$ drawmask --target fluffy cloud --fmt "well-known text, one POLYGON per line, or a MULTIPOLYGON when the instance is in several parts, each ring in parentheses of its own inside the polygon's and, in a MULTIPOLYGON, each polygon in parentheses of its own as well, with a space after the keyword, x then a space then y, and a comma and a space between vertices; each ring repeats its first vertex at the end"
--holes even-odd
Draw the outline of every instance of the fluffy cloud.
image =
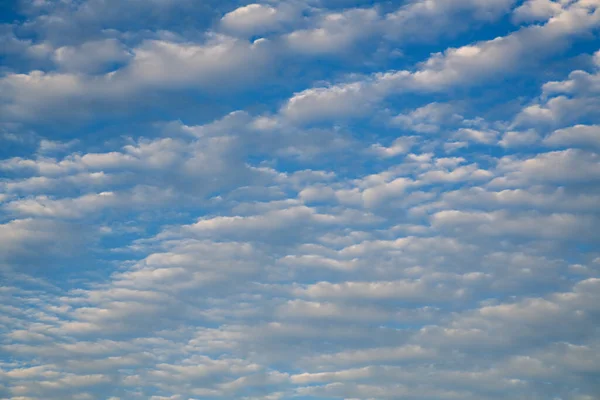
POLYGON ((273 27, 277 22, 277 10, 269 5, 259 4, 250 4, 236 9, 226 14, 221 21, 225 28, 249 33, 253 33, 262 30, 267 30, 273 27))
POLYGON ((52 117, 61 116, 66 107, 78 117, 84 116, 89 117, 89 107, 99 103, 107 106, 114 101, 140 101, 145 91, 165 90, 171 87, 184 88, 188 86, 211 90, 231 88, 257 76, 269 65, 268 41, 260 40, 250 43, 231 37, 216 35, 204 43, 184 43, 165 40, 149 40, 130 50, 133 55, 119 55, 120 50, 109 47, 111 42, 87 43, 80 49, 58 48, 56 60, 67 69, 84 70, 102 69, 104 63, 128 59, 123 67, 97 75, 86 75, 76 72, 52 72, 34 71, 24 74, 9 73, 0 79, 3 96, 7 101, 0 110, 7 119, 34 119, 41 113, 52 117), (67 54, 77 51, 77 57, 67 54), (95 55, 92 59, 86 52, 95 55), (49 102, 50 96, 55 101, 49 102))
POLYGON ((315 27, 301 30, 297 30, 287 35, 286 40, 289 47, 294 51, 311 54, 333 54, 346 51, 359 44, 361 40, 369 39, 377 30, 380 30, 380 16, 375 9, 351 9, 342 13, 330 13, 322 17, 315 27))
MULTIPOLYGON (((595 110, 597 106, 598 93, 600 92, 600 76, 596 71, 588 72, 581 70, 575 70, 570 73, 568 78, 564 80, 547 82, 542 86, 542 95, 531 104, 523 108, 521 112, 517 115, 514 122, 514 126, 559 127, 566 127, 581 120, 593 122, 597 122, 595 110)), ((594 67, 598 68, 598 51, 593 56, 594 67)))
POLYGON ((596 125, 589 126, 585 125, 576 125, 571 127, 557 130, 551 133, 544 141, 547 144, 554 147, 589 147, 595 148, 600 146, 600 127, 596 125))

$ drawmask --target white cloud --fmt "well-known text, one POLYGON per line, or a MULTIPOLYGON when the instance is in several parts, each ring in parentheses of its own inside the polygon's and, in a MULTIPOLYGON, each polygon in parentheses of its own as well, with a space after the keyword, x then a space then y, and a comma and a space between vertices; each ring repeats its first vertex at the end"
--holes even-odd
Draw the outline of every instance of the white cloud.
POLYGON ((556 147, 569 146, 571 147, 596 148, 600 147, 600 126, 596 125, 577 125, 570 127, 557 130, 551 133, 548 137, 544 139, 544 143, 550 146, 556 147))
POLYGON ((487 130, 478 130, 470 128, 461 128, 455 133, 453 138, 460 140, 472 141, 477 143, 490 144, 495 143, 498 135, 498 132, 487 130))
POLYGON ((529 130, 525 131, 511 131, 504 133, 501 140, 497 143, 502 147, 509 148, 529 146, 534 144, 540 140, 539 136, 535 130, 529 130))
POLYGON ((511 6, 515 3, 514 0, 493 0, 489 1, 469 0, 454 1, 450 0, 442 0, 430 1, 424 0, 410 2, 402 6, 397 10, 386 15, 386 27, 389 33, 403 40, 416 41, 416 35, 426 40, 448 32, 462 31, 466 28, 455 22, 464 17, 465 13, 469 15, 468 21, 491 21, 498 18, 510 10, 511 6))
POLYGON ((471 235, 500 236, 544 238, 559 238, 566 239, 572 237, 592 237, 594 230, 594 226, 597 222, 595 218, 581 217, 565 213, 556 213, 549 215, 540 215, 535 213, 516 215, 501 211, 493 212, 473 212, 454 210, 444 210, 436 213, 431 217, 432 223, 435 227, 452 232, 456 234, 471 235))
POLYGON ((562 4, 559 2, 551 0, 528 0, 513 11, 513 20, 516 22, 534 22, 548 19, 559 14, 563 9, 562 4))
POLYGON ((221 23, 225 29, 231 30, 248 34, 258 33, 262 31, 267 31, 276 27, 278 23, 278 12, 274 7, 264 4, 259 4, 253 3, 236 9, 228 13, 221 19, 221 23))
POLYGON ((103 40, 86 42, 77 47, 69 46, 65 46, 58 48, 54 51, 53 58, 54 62, 63 70, 76 73, 93 73, 106 72, 104 69, 113 67, 115 65, 126 63, 132 56, 123 45, 117 39, 107 39, 103 40))
POLYGON ((400 114, 392 119, 392 123, 420 133, 435 133, 439 132, 442 126, 462 121, 462 116, 456 113, 451 105, 447 104, 431 103, 411 111, 406 114, 400 114))
POLYGON ((36 269, 46 262, 45 258, 52 257, 58 259, 75 254, 80 246, 85 243, 86 239, 79 228, 59 221, 28 218, 30 219, 15 219, 0 225, 0 259, 5 263, 26 269, 31 268, 36 269))
POLYGON ((401 360, 430 359, 435 356, 435 351, 415 345, 408 345, 395 348, 373 348, 365 350, 351 351, 332 354, 325 354, 306 361, 320 365, 354 365, 367 364, 375 362, 385 362, 401 360))
POLYGON ((375 144, 371 146, 370 150, 376 154, 384 158, 393 157, 397 156, 401 154, 406 154, 416 142, 416 138, 412 136, 408 136, 404 137, 400 137, 394 140, 390 147, 385 147, 380 144, 375 144))
POLYGON ((398 299, 421 302, 426 301, 435 301, 441 299, 453 298, 456 294, 451 287, 435 287, 435 279, 428 283, 427 279, 418 279, 416 280, 384 281, 380 282, 345 282, 337 284, 326 282, 321 282, 305 287, 300 287, 294 290, 295 294, 311 298, 340 299, 350 300, 377 299, 398 299))
POLYGON ((311 54, 333 54, 350 50, 353 46, 357 45, 360 41, 368 38, 380 29, 380 16, 377 10, 373 9, 350 9, 340 13, 330 13, 325 15, 317 22, 315 27, 294 31, 286 36, 287 45, 294 51, 311 54))
MULTIPOLYGON (((21 120, 35 119, 41 114, 55 117, 78 111, 78 116, 90 116, 90 107, 99 102, 107 105, 114 101, 140 99, 145 91, 192 87, 211 90, 224 89, 233 89, 239 85, 249 84, 251 80, 265 71, 269 64, 269 41, 259 39, 253 43, 222 35, 212 35, 207 42, 198 44, 163 40, 147 40, 131 50, 132 55, 126 65, 114 71, 94 76, 89 76, 71 72, 51 72, 33 71, 26 74, 9 74, 0 78, 0 87, 6 102, 0 109, 5 118, 21 120)), ((91 49, 85 48, 76 52, 84 61, 68 56, 69 68, 86 69, 98 67, 98 62, 91 63, 90 58, 81 53, 91 51, 95 57, 106 58, 90 44, 91 49)))
POLYGON ((600 164, 598 164, 599 154, 588 151, 573 149, 541 153, 533 157, 520 160, 510 156, 499 159, 498 168, 503 175, 494 179, 490 184, 499 186, 508 185, 515 185, 533 184, 543 182, 556 182, 561 181, 567 184, 581 182, 594 182, 600 178, 600 164))
MULTIPOLYGON (((560 127, 567 127, 583 118, 594 118, 596 115, 595 111, 598 107, 598 93, 600 93, 600 74, 577 70, 570 72, 568 79, 560 81, 553 81, 545 83, 542 88, 542 94, 538 100, 523 108, 514 121, 515 126, 525 125, 560 127)), ((595 53, 596 58, 599 53, 595 53)))
POLYGON ((116 198, 114 193, 110 192, 100 192, 102 193, 85 195, 76 199, 60 200, 55 200, 44 196, 40 196, 36 198, 17 200, 7 203, 4 207, 10 212, 26 216, 54 217, 65 218, 80 217, 93 211, 97 211, 103 208, 115 203, 116 198))
POLYGON ((317 121, 321 119, 337 118, 350 116, 365 115, 369 110, 371 105, 377 101, 380 97, 377 92, 362 82, 356 82, 343 85, 338 85, 325 88, 319 88, 307 89, 294 95, 287 102, 281 110, 282 114, 291 119, 297 121, 317 121))

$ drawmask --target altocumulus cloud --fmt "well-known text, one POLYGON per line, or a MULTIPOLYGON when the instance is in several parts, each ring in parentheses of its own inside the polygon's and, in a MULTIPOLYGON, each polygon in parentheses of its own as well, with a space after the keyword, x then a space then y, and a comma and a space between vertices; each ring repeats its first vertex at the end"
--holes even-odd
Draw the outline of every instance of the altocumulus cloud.
POLYGON ((130 0, 60 2, 19 0, 2 7, 0 36, 0 398, 53 400, 324 399, 599 400, 600 382, 600 0, 417 0, 392 2, 287 0, 265 2, 130 0))

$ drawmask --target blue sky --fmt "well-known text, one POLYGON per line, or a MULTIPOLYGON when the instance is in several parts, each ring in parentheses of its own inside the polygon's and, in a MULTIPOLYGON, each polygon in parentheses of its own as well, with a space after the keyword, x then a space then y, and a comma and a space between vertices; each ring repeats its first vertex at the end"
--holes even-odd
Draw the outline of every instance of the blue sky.
POLYGON ((265 2, 169 0, 22 0, 0 5, 0 398, 58 400, 212 399, 599 400, 600 377, 600 0, 420 0, 379 2, 344 0, 273 0, 265 2))

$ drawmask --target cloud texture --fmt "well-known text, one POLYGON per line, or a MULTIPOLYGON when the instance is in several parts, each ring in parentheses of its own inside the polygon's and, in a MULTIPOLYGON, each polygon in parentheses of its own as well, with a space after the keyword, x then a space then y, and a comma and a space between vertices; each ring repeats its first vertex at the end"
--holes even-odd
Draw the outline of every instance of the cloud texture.
POLYGON ((320 0, 240 1, 136 0, 20 1, 0 7, 0 384, 0 398, 10 400, 61 400, 322 399, 599 400, 600 382, 600 2, 596 0, 418 0, 391 2, 320 0))

